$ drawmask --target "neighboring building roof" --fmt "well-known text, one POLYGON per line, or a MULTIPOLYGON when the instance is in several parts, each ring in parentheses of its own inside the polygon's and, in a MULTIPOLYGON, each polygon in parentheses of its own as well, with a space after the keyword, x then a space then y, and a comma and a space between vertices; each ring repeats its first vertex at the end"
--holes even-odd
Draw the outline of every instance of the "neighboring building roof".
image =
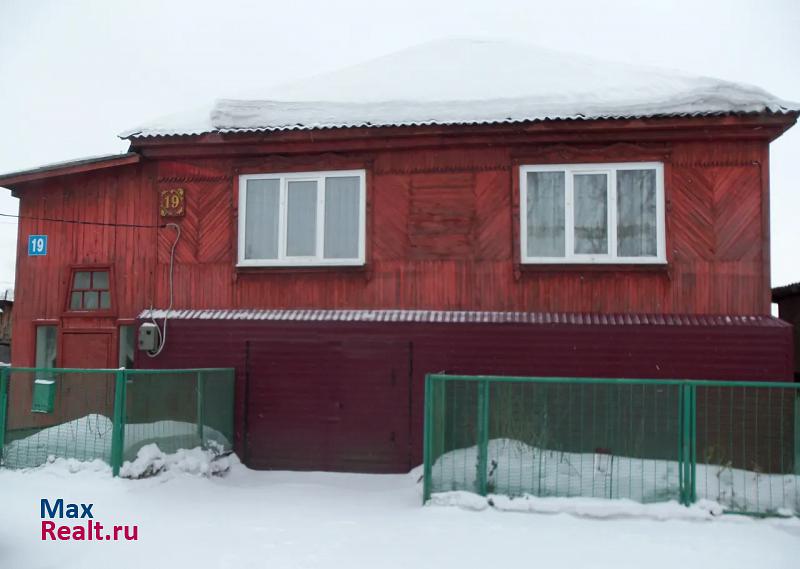
POLYGON ((357 127, 510 123, 557 119, 604 119, 756 113, 792 113, 800 111, 800 105, 777 98, 759 87, 661 69, 600 61, 587 56, 562 53, 522 43, 463 39, 433 41, 337 71, 271 89, 257 100, 220 99, 200 111, 170 116, 123 132, 121 138, 135 138, 198 134, 357 127))
POLYGON ((129 152, 121 154, 112 154, 89 157, 54 163, 35 168, 0 174, 0 186, 6 186, 55 176, 79 173, 139 162, 140 157, 137 153, 129 152))
MULTIPOLYGON (((775 327, 788 326, 785 322, 770 316, 683 315, 679 314, 608 314, 586 313, 543 313, 480 311, 402 310, 348 310, 305 309, 289 310, 257 309, 208 310, 204 309, 169 310, 168 317, 172 319, 189 320, 193 319, 210 320, 271 320, 278 321, 399 322, 471 323, 563 324, 572 325, 597 325, 616 326, 633 325, 692 326, 706 327, 711 326, 742 326, 775 327)), ((151 310, 147 309, 138 314, 140 319, 163 319, 167 312, 161 309, 151 310)))
POLYGON ((787 297, 800 295, 800 282, 796 282, 780 287, 776 287, 772 289, 772 302, 778 302, 787 297))

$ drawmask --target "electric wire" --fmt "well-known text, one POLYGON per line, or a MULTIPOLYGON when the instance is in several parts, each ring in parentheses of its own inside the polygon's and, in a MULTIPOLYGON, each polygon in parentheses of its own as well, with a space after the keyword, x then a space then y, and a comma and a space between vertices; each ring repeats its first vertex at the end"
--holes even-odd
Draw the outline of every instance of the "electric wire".
POLYGON ((42 221, 84 225, 130 228, 165 228, 171 224, 167 223, 157 224, 115 223, 117 222, 103 222, 89 221, 51 217, 33 216, 16 214, 0 213, 0 217, 23 219, 38 221, 42 221))
POLYGON ((150 314, 151 320, 155 326, 157 333, 158 346, 156 350, 146 352, 149 357, 154 358, 158 356, 162 351, 166 343, 168 317, 173 305, 173 284, 174 262, 174 256, 176 247, 181 235, 181 229, 179 225, 175 223, 168 223, 164 225, 170 227, 174 227, 176 231, 176 236, 171 248, 170 254, 169 275, 169 305, 165 312, 163 322, 163 329, 160 329, 156 320, 153 314, 153 307, 151 303, 150 314))

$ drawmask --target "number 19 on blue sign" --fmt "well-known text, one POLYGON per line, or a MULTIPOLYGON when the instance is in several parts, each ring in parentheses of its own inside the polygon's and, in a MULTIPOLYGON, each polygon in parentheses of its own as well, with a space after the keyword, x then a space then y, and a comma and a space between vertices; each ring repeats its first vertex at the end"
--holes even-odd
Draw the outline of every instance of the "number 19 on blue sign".
POLYGON ((28 242, 28 256, 45 256, 47 253, 47 235, 29 235, 28 242))

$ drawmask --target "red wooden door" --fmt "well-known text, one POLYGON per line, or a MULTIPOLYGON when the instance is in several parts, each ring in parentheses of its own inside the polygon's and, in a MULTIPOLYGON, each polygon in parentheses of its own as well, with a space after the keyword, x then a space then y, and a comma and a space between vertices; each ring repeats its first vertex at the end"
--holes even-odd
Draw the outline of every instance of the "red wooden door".
MULTIPOLYGON (((57 412, 61 421, 73 420, 96 414, 111 418, 113 414, 114 390, 114 372, 106 374, 71 373, 60 375, 57 384, 57 412)), ((64 331, 62 335, 61 346, 60 367, 69 368, 105 368, 118 367, 113 365, 112 333, 108 332, 84 332, 64 331)))
POLYGON ((317 338, 313 340, 284 340, 251 342, 247 394, 246 460, 249 465, 257 468, 373 472, 402 472, 410 469, 408 348, 406 344, 366 339, 329 340, 317 338))
POLYGON ((76 332, 64 331, 62 335, 60 367, 69 368, 107 368, 116 367, 113 363, 112 334, 108 332, 76 332))

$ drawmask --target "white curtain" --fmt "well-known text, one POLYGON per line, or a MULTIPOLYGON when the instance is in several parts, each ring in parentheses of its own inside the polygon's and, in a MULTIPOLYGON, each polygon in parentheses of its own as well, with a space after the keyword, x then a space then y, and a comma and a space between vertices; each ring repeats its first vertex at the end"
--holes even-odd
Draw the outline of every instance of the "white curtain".
POLYGON ((656 180, 656 170, 618 170, 617 175, 617 251, 618 255, 628 257, 657 256, 656 180))
POLYGON ((246 197, 245 242, 245 259, 278 259, 278 247, 279 193, 280 183, 278 179, 247 180, 246 197))
POLYGON ((565 172, 528 172, 527 177, 527 257, 565 257, 565 172))
POLYGON ((289 181, 287 188, 288 197, 287 208, 287 242, 286 253, 288 257, 307 256, 314 256, 316 252, 317 200, 317 181, 289 181))
POLYGON ((573 179, 574 183, 574 253, 579 254, 608 254, 608 241, 607 176, 603 174, 576 174, 573 179))
POLYGON ((324 257, 330 259, 352 259, 358 257, 359 249, 360 177, 328 177, 325 182, 325 192, 324 257))

